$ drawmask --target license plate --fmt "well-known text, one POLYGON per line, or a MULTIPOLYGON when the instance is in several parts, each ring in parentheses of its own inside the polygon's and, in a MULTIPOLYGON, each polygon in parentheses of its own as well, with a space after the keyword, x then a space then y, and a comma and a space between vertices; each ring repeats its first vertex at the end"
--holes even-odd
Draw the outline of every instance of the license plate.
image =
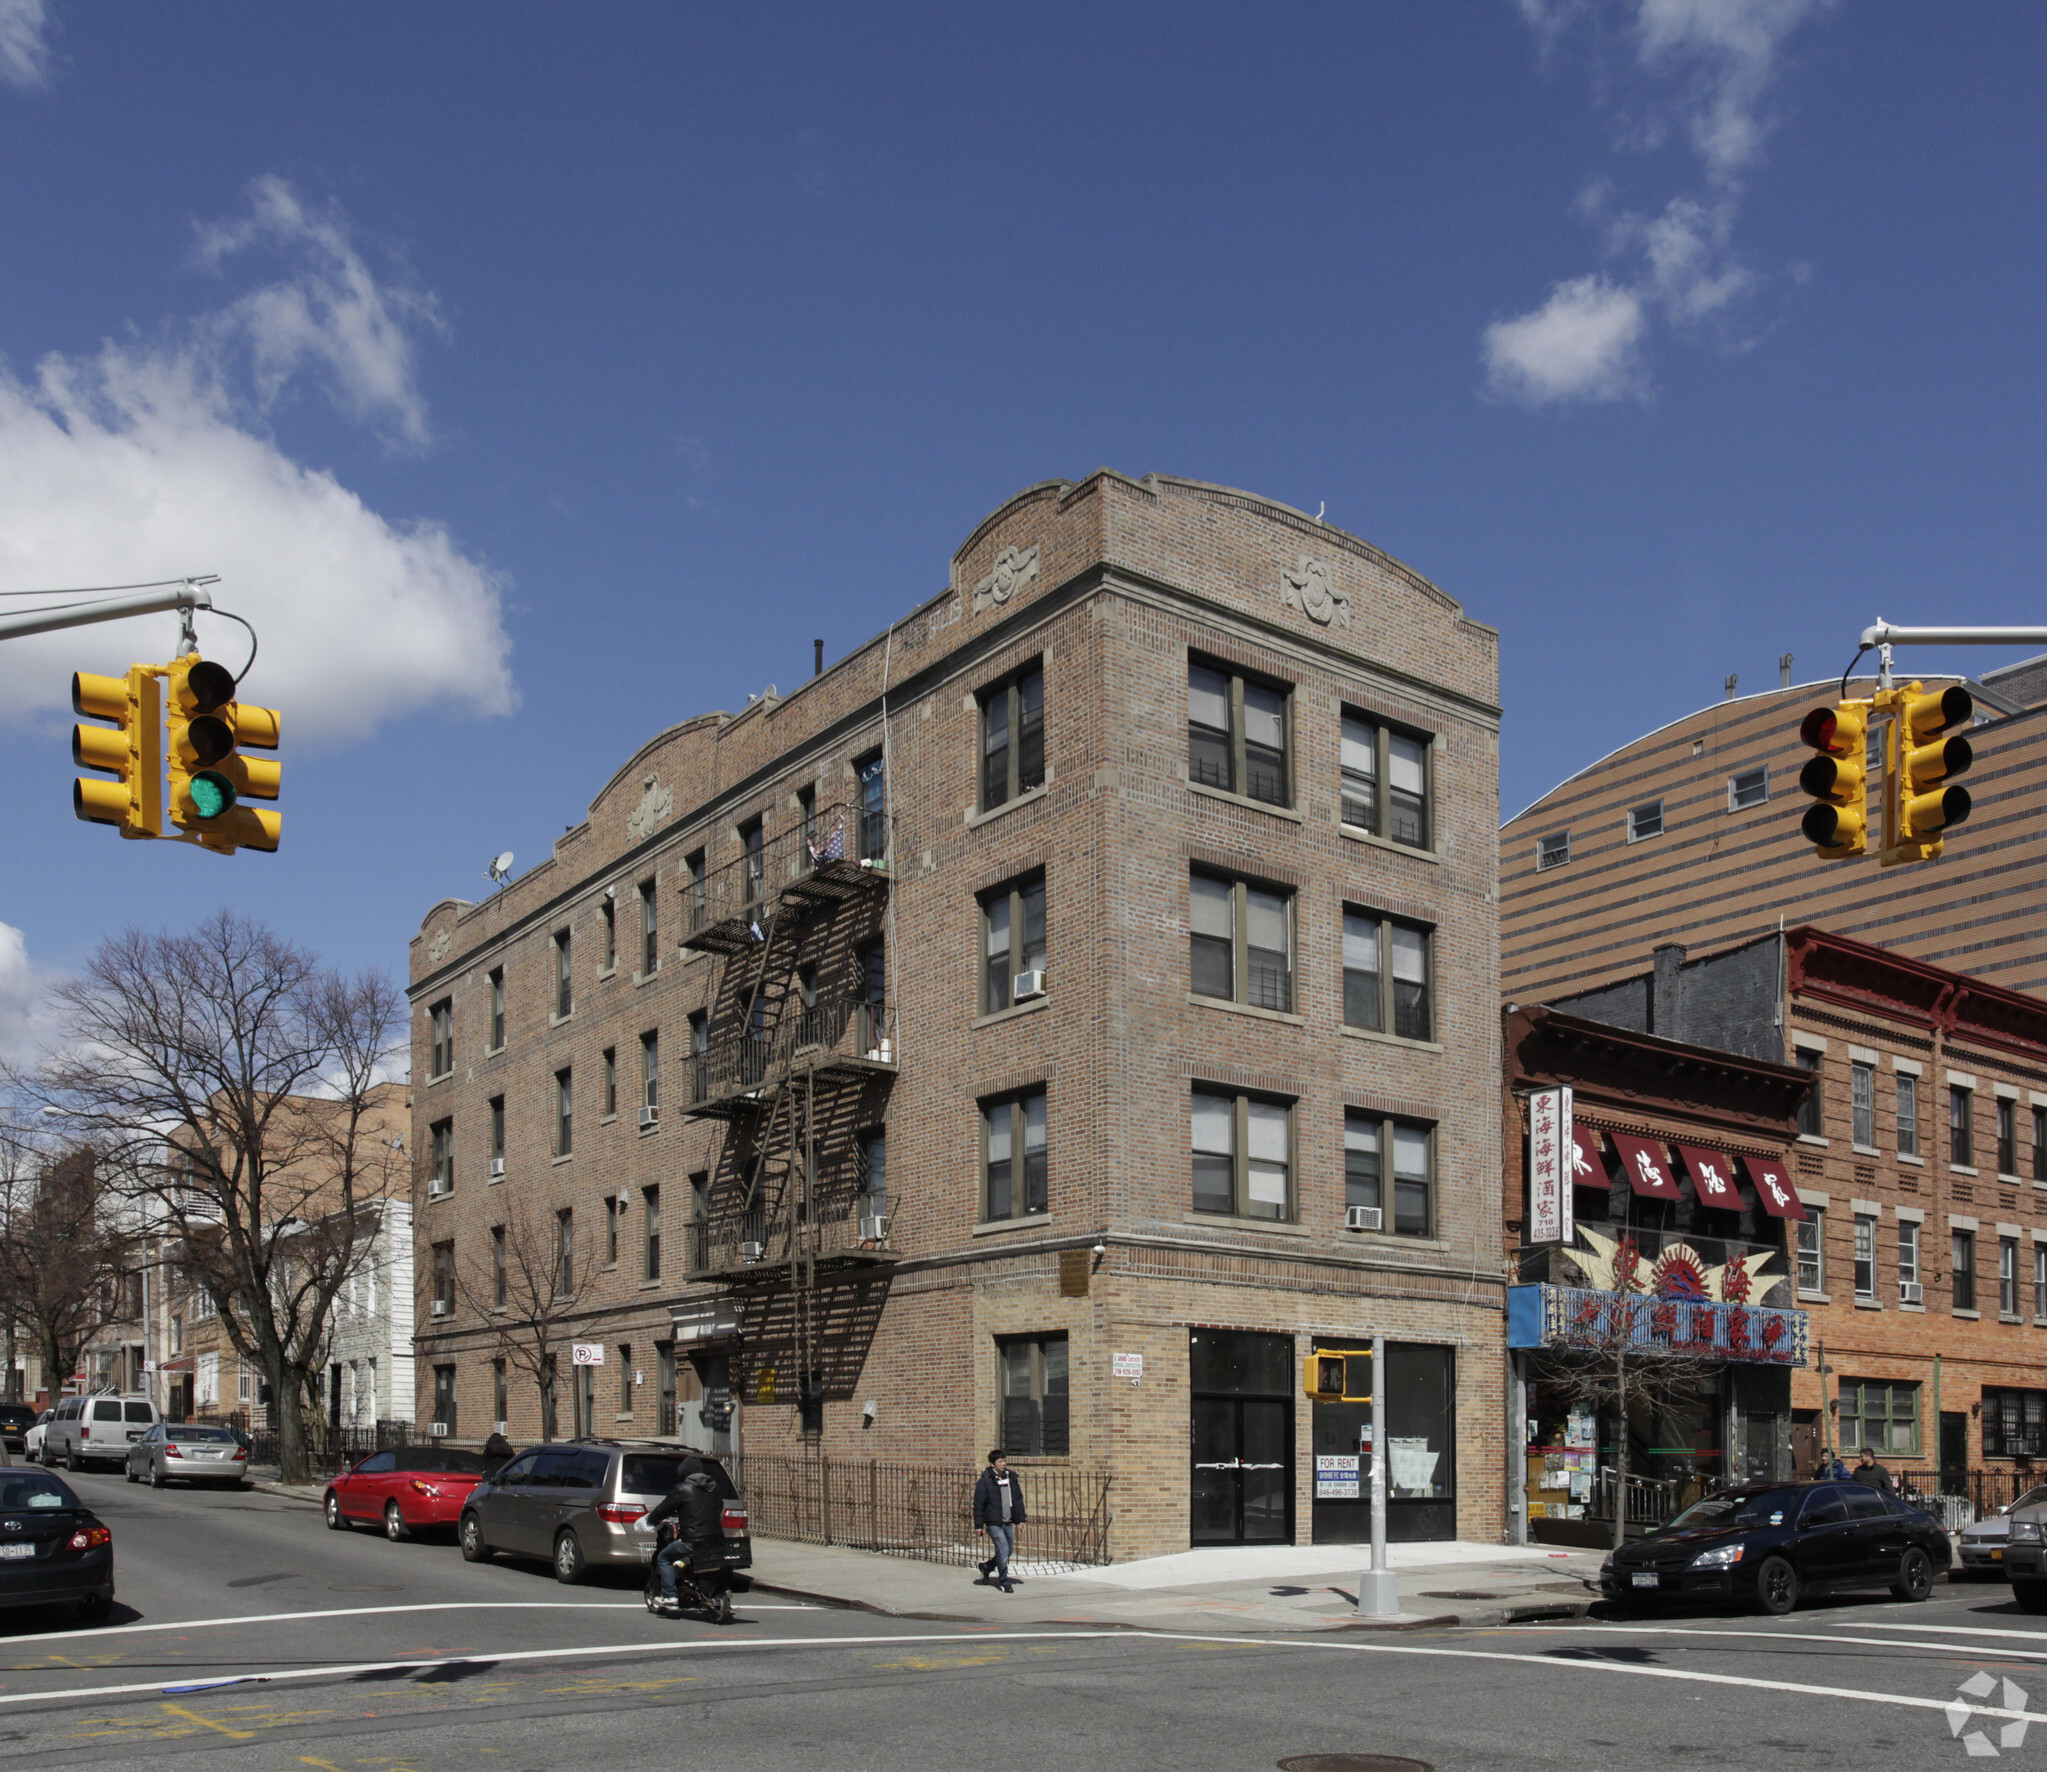
POLYGON ((0 1559, 11 1560, 21 1560, 32 1559, 36 1553, 36 1546, 28 1543, 0 1543, 0 1559))
POLYGON ((1660 1579, 1658 1574, 1651 1572, 1646 1573, 1635 1573, 1632 1577, 1632 1585, 1637 1588, 1655 1588, 1659 1586, 1660 1579))

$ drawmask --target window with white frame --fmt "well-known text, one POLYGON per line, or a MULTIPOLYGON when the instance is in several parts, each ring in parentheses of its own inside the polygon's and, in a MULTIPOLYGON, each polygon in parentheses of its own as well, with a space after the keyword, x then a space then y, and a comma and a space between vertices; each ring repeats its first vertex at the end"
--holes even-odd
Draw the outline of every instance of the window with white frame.
POLYGON ((1895 1078, 1896 1096, 1897 1151, 1902 1156, 1919 1156, 1918 1076, 1900 1071, 1895 1078))
POLYGON ((2011 1237, 2000 1237, 1999 1242, 1999 1310, 2002 1317, 2016 1317, 2019 1313, 2019 1277, 2018 1268, 2019 1250, 2018 1239, 2011 1237))
POLYGON ((1853 1144, 1866 1148, 1875 1146, 1874 1067, 1856 1060, 1850 1066, 1852 1124, 1851 1135, 1853 1144))
POLYGON ((1664 834, 1664 802, 1659 799, 1630 808, 1627 814, 1627 841, 1632 842, 1664 834))
POLYGON ((1398 729, 1346 708, 1341 717, 1340 760, 1340 814, 1342 825, 1413 848, 1430 848, 1430 741, 1426 736, 1398 729))
POLYGON ((1802 1292, 1819 1292, 1824 1290, 1825 1271, 1824 1258, 1824 1209, 1807 1205, 1805 1219, 1796 1223, 1797 1287, 1802 1292))
POLYGON ((1539 838, 1537 852, 1537 869, 1541 871, 1567 864, 1571 855, 1569 830, 1564 830, 1545 834, 1539 838))
POLYGON ((1857 1298, 1868 1300, 1876 1297, 1876 1240, 1877 1220, 1873 1216, 1857 1214, 1854 1219, 1854 1284, 1857 1298))
POLYGON ((1916 1289, 1921 1285, 1920 1266, 1920 1224, 1915 1221, 1901 1221, 1898 1227, 1897 1247, 1898 1277, 1901 1300, 1905 1302, 1917 1302, 1916 1289))
POLYGON ((1728 783, 1728 804, 1730 812, 1765 805, 1769 799, 1769 767, 1765 765, 1732 775, 1728 783))
POLYGON ((1354 907, 1346 906, 1343 913, 1343 1020, 1347 1026, 1391 1033, 1403 1038, 1426 1041, 1434 1039, 1431 1006, 1430 929, 1354 907))

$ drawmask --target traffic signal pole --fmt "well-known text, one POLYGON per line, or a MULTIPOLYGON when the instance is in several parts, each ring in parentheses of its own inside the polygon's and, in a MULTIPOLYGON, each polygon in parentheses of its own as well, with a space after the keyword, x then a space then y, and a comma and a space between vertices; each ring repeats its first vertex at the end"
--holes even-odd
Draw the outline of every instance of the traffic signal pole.
POLYGON ((141 615, 177 611, 183 612, 187 642, 191 636, 191 611, 213 608, 211 596, 205 587, 218 582, 217 574, 182 580, 175 589, 153 591, 149 594, 103 598, 89 603, 37 609, 14 617, 0 616, 0 641, 141 615))

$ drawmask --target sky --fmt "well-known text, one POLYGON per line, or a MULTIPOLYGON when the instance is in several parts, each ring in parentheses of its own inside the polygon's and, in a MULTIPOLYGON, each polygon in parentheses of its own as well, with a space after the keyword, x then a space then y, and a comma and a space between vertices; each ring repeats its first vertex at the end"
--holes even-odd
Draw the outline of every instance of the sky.
MULTIPOLYGON (((405 942, 437 899, 480 896, 493 853, 530 867, 641 742, 673 721, 806 676, 815 635, 835 659, 944 586, 952 549, 1019 487, 1106 466, 1238 485, 1328 517, 1416 568, 1501 631, 1503 816, 1628 739, 1741 686, 1838 674, 1866 623, 2041 621, 2047 8, 1808 0, 1431 0, 1430 4, 650 5, 106 5, 0 0, 0 593, 220 573, 215 599, 259 630, 245 695, 283 711, 282 851, 222 858, 77 823, 69 808, 69 674, 171 655, 171 616, 0 644, 0 1052, 39 1036, 38 991, 121 925, 182 928, 225 901, 345 966, 405 971, 405 942)), ((244 631, 202 615, 201 649, 241 669, 244 631)), ((1987 669, 2028 649, 1918 654, 1922 668, 1987 669)))

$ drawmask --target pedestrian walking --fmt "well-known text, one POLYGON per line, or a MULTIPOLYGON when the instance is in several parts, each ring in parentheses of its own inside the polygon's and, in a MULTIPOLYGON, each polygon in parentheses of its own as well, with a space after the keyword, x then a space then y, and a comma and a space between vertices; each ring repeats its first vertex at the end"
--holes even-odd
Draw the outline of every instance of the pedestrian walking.
POLYGON ((1861 1462, 1853 1473, 1856 1480, 1890 1494, 1894 1494, 1896 1487, 1892 1473, 1880 1463, 1873 1450, 1865 1448, 1861 1455, 1861 1462))
POLYGON ((1822 1473, 1827 1478, 1837 1481, 1851 1480, 1852 1474, 1844 1460, 1837 1455, 1833 1455, 1828 1460, 1822 1473))
POLYGON ((1006 1593, 1015 1592, 1008 1565, 1014 1550, 1016 1528, 1028 1520, 1020 1477, 1008 1470, 1005 1450, 997 1449, 988 1452, 988 1465, 977 1482, 973 1496, 973 1521, 975 1528, 986 1532, 995 1555, 978 1565, 980 1585, 993 1584, 1006 1593))

